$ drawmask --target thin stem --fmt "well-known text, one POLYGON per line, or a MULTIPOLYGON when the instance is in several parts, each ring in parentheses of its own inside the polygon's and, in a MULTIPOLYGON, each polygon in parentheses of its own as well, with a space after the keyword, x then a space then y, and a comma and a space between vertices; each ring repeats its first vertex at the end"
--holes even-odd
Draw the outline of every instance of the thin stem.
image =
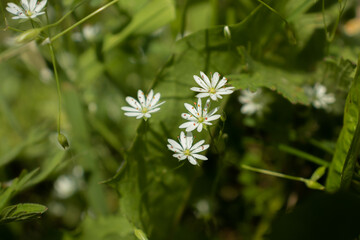
POLYGON ((283 178, 291 180, 299 181, 302 182, 306 183, 309 181, 306 179, 301 177, 297 177, 288 175, 281 173, 275 172, 268 170, 256 168, 246 165, 242 164, 241 167, 248 170, 260 173, 269 175, 283 178))
POLYGON ((344 5, 341 5, 341 3, 339 3, 339 14, 337 18, 334 26, 331 32, 331 34, 329 34, 327 27, 325 15, 325 0, 322 0, 322 12, 324 28, 325 33, 327 41, 330 42, 332 42, 335 36, 336 30, 340 21, 342 15, 345 9, 345 8, 347 1, 347 0, 344 1, 344 5))
POLYGON ((59 80, 58 75, 56 64, 55 53, 54 55, 53 45, 51 41, 50 40, 49 46, 54 72, 56 82, 57 86, 57 91, 59 100, 58 109, 58 116, 57 131, 59 135, 60 133, 61 115, 61 95, 60 84, 59 80))
MULTIPOLYGON (((62 36, 76 27, 89 19, 107 8, 112 5, 119 1, 120 0, 114 0, 109 3, 101 7, 90 14, 79 21, 68 28, 61 32, 55 36, 50 40, 50 39, 47 41, 51 42, 55 41, 56 40, 62 36)), ((47 43, 49 42, 45 42, 47 43)))

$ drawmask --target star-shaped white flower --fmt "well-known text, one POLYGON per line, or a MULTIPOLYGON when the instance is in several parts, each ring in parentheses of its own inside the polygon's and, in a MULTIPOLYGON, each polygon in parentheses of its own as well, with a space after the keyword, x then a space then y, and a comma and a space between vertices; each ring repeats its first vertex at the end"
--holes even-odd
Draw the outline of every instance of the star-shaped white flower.
POLYGON ((6 10, 11 13, 17 16, 12 17, 12 19, 23 19, 36 18, 36 17, 45 13, 46 12, 42 11, 45 6, 47 2, 47 0, 43 0, 39 2, 38 0, 21 0, 21 6, 19 6, 11 2, 7 4, 6 10))
POLYGON ((179 139, 180 144, 174 140, 172 139, 168 139, 169 144, 167 146, 170 150, 174 152, 173 157, 178 158, 181 162, 181 160, 185 160, 187 158, 190 163, 194 165, 199 165, 196 159, 203 160, 207 160, 209 159, 205 156, 197 153, 204 151, 209 148, 210 145, 208 144, 203 145, 205 141, 206 140, 202 140, 193 145, 193 136, 191 132, 187 132, 187 133, 186 137, 183 131, 182 133, 181 131, 179 139))
POLYGON ((235 87, 224 87, 227 82, 227 80, 224 76, 219 82, 220 76, 221 75, 217 72, 214 73, 212 77, 210 82, 209 78, 202 72, 200 72, 200 74, 201 78, 196 75, 193 76, 195 80, 200 87, 192 87, 191 90, 197 92, 201 92, 195 96, 199 98, 209 97, 216 102, 218 98, 222 100, 222 95, 228 95, 232 93, 234 88, 235 87))
POLYGON ((329 104, 333 104, 336 100, 336 99, 333 93, 330 93, 326 94, 327 88, 323 85, 319 83, 316 83, 313 88, 309 87, 305 87, 305 93, 310 97, 312 104, 314 107, 319 109, 320 108, 327 109, 329 104))
POLYGON ((179 126, 179 128, 186 128, 186 132, 190 132, 197 128, 197 132, 201 132, 204 126, 204 124, 207 125, 212 125, 211 121, 217 120, 217 119, 221 117, 222 116, 218 114, 214 115, 218 110, 219 109, 218 107, 209 112, 208 111, 208 110, 210 106, 210 99, 207 100, 204 108, 202 110, 202 102, 200 97, 197 102, 199 103, 194 103, 196 107, 193 106, 187 103, 184 104, 186 109, 190 112, 188 113, 183 113, 181 114, 182 118, 183 118, 189 121, 185 123, 184 123, 179 126))
POLYGON ((260 113, 262 112, 265 105, 265 102, 263 102, 261 97, 262 91, 261 89, 257 89, 255 92, 251 92, 251 91, 246 89, 241 91, 241 94, 238 99, 241 104, 244 104, 241 108, 241 113, 248 115, 252 115, 255 113, 260 113))
POLYGON ((151 113, 154 113, 160 110, 159 106, 166 102, 165 101, 158 103, 160 99, 160 93, 156 93, 155 96, 153 90, 150 90, 149 94, 145 97, 144 93, 140 90, 138 90, 138 101, 131 97, 126 97, 126 101, 128 102, 131 107, 122 107, 121 109, 125 111, 125 115, 131 117, 136 117, 136 119, 144 118, 146 120, 151 117, 151 113))

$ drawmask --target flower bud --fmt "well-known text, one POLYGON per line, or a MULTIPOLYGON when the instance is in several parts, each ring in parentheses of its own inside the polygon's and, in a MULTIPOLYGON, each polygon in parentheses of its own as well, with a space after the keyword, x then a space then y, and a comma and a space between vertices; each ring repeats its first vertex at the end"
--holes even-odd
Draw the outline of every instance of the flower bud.
POLYGON ((307 180, 305 183, 308 188, 319 190, 323 190, 326 188, 323 185, 315 181, 311 180, 307 180))
POLYGON ((146 235, 142 230, 135 228, 134 231, 134 233, 137 238, 137 239, 142 240, 148 240, 147 236, 146 235))
POLYGON ((58 141, 63 148, 65 149, 69 147, 69 144, 67 139, 64 135, 60 133, 59 135, 58 133, 58 141))
POLYGON ((22 33, 16 37, 16 42, 19 43, 26 43, 31 41, 37 38, 39 34, 40 34, 42 30, 40 28, 36 28, 34 29, 30 29, 22 33))
POLYGON ((223 32, 224 30, 224 35, 227 40, 230 40, 231 38, 231 34, 230 30, 228 26, 225 26, 223 32))

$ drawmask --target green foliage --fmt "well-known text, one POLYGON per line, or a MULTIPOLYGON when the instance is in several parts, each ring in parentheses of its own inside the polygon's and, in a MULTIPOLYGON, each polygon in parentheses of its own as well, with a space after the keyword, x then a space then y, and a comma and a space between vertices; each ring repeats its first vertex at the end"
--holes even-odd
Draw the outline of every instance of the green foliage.
POLYGON ((359 102, 360 86, 359 69, 358 67, 354 80, 347 97, 345 106, 343 126, 338 139, 336 149, 329 172, 326 185, 328 190, 333 192, 338 190, 341 188, 347 188, 350 186, 359 151, 359 141, 360 135, 359 122, 359 118, 360 100, 359 102))
POLYGON ((44 206, 39 204, 27 203, 23 203, 25 204, 20 204, 9 206, 1 210, 0 215, 0 223, 7 223, 17 221, 23 221, 38 218, 45 212, 47 211, 47 207, 44 206))

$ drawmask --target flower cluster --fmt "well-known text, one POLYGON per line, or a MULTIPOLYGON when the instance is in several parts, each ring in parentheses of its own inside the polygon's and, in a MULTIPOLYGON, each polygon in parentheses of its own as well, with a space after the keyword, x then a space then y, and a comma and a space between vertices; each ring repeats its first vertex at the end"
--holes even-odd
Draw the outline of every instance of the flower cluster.
MULTIPOLYGON (((225 87, 227 80, 224 76, 220 81, 220 74, 216 72, 212 75, 211 80, 202 72, 200 72, 201 78, 195 75, 194 74, 194 79, 200 87, 192 87, 191 90, 201 93, 195 95, 198 99, 193 106, 187 103, 183 103, 188 113, 182 113, 181 117, 187 121, 178 127, 185 130, 186 132, 181 131, 178 142, 172 139, 168 139, 168 149, 174 152, 173 157, 177 158, 181 161, 187 159, 192 165, 199 165, 197 160, 208 160, 206 156, 199 154, 201 152, 209 148, 210 144, 204 144, 206 140, 201 140, 194 144, 194 137, 192 131, 196 129, 199 133, 208 126, 213 124, 211 122, 220 118, 221 114, 216 114, 219 109, 219 107, 210 110, 211 100, 216 101, 223 98, 222 95, 227 95, 233 92, 234 87, 225 87), (202 98, 208 97, 203 108, 202 98)), ((152 89, 146 97, 141 90, 138 90, 138 100, 131 97, 126 97, 126 100, 130 107, 126 106, 122 107, 126 116, 133 117, 146 120, 151 117, 151 114, 159 111, 161 105, 166 102, 159 102, 160 98, 160 93, 154 94, 152 89)))
POLYGON ((172 139, 168 139, 169 144, 168 148, 176 153, 172 155, 180 160, 188 159, 189 162, 194 165, 198 165, 197 159, 200 160, 207 160, 207 157, 196 153, 206 150, 209 146, 208 144, 204 145, 205 141, 201 140, 192 146, 193 140, 192 131, 196 129, 199 133, 208 126, 212 125, 212 121, 218 120, 221 116, 220 114, 216 114, 219 109, 218 106, 210 111, 211 100, 216 101, 223 98, 222 95, 230 95, 233 91, 234 87, 225 87, 227 80, 224 76, 220 81, 220 74, 216 72, 212 75, 211 80, 202 72, 200 74, 201 78, 195 75, 193 77, 195 81, 200 87, 193 87, 189 90, 200 92, 195 96, 199 99, 195 102, 193 106, 187 103, 183 103, 188 113, 182 113, 181 117, 187 121, 179 126, 180 130, 184 128, 187 133, 181 132, 179 139, 180 144, 172 139), (202 98, 205 98, 208 97, 203 108, 202 98))

